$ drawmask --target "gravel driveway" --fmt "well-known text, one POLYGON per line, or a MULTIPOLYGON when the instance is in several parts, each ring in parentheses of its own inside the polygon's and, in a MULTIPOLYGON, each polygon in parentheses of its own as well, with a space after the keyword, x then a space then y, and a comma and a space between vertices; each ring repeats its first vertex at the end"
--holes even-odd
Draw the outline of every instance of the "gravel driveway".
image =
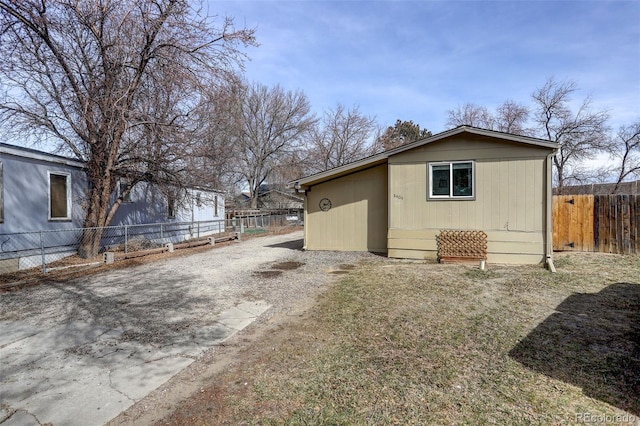
POLYGON ((51 423, 70 425, 104 424, 179 372, 208 350, 226 339, 258 317, 263 321, 273 315, 295 309, 297 302, 319 293, 343 271, 364 258, 377 258, 367 253, 302 252, 302 231, 289 234, 254 238, 186 256, 179 256, 126 269, 119 269, 62 283, 54 283, 0 294, 0 422, 2 426, 51 423))

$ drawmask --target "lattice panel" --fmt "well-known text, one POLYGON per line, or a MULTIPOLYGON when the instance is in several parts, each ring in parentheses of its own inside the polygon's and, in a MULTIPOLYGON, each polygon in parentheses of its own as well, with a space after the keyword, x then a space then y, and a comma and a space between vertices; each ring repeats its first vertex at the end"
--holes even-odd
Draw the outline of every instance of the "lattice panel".
POLYGON ((486 260, 487 256, 487 236, 485 232, 474 230, 442 230, 438 236, 437 240, 438 248, 438 257, 441 262, 453 261, 480 260, 486 260))

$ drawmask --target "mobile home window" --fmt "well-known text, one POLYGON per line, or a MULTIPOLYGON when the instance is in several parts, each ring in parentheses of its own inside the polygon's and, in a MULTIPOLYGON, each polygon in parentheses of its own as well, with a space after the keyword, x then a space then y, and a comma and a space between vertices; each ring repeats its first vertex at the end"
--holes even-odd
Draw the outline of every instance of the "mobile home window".
POLYGON ((71 176, 67 173, 59 173, 49 172, 49 220, 70 220, 71 204, 71 176))
POLYGON ((131 185, 129 181, 125 179, 121 179, 118 183, 118 192, 117 194, 118 198, 122 198, 122 202, 125 203, 130 203, 131 201, 131 194, 130 187, 131 185))
POLYGON ((175 218, 175 214, 176 202, 175 196, 171 195, 169 195, 167 201, 167 217, 170 218, 175 218))
POLYGON ((436 199, 468 199, 475 197, 474 184, 474 168, 475 164, 472 160, 462 162, 442 162, 429 164, 429 198, 436 199))

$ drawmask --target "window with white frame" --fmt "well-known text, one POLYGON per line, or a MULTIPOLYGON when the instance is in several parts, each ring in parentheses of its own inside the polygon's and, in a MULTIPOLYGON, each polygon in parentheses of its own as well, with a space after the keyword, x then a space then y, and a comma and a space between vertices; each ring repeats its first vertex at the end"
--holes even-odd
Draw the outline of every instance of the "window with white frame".
POLYGON ((434 199, 470 199, 475 196, 474 185, 474 173, 475 163, 472 161, 461 161, 459 162, 445 162, 429 163, 429 198, 434 199))
POLYGON ((59 172, 48 172, 49 184, 49 220, 71 220, 71 176, 69 173, 59 172))

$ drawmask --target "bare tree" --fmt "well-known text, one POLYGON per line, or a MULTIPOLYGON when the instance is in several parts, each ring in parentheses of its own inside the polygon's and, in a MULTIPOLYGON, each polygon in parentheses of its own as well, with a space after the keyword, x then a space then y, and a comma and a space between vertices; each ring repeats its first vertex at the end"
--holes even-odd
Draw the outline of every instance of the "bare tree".
POLYGON ((193 150, 195 140, 192 136, 192 129, 185 109, 176 98, 176 94, 185 89, 185 84, 176 79, 166 78, 159 84, 144 82, 140 90, 143 95, 135 112, 135 123, 126 134, 123 134, 120 143, 118 157, 111 177, 112 183, 123 178, 127 185, 108 209, 104 223, 108 225, 127 194, 140 182, 151 182, 166 192, 171 188, 175 194, 183 184, 188 184, 186 177, 188 173, 188 159, 193 150))
POLYGON ((612 193, 616 193, 620 184, 627 179, 632 176, 640 179, 640 119, 639 119, 630 125, 621 126, 617 134, 617 138, 611 146, 611 155, 617 163, 614 170, 616 174, 616 184, 612 193))
POLYGON ((447 126, 453 128, 461 125, 465 125, 508 133, 524 135, 532 133, 526 128, 529 112, 527 107, 512 100, 508 100, 497 107, 495 113, 491 113, 486 107, 477 105, 473 103, 467 103, 454 109, 448 111, 448 117, 447 126))
POLYGON ((532 97, 535 103, 534 116, 534 121, 537 125, 538 136, 557 143, 561 146, 554 159, 555 175, 558 188, 562 189, 566 184, 574 182, 579 183, 585 179, 577 173, 579 163, 584 160, 593 158, 597 153, 607 149, 609 139, 607 135, 607 126, 608 114, 603 111, 591 112, 590 107, 591 101, 587 97, 574 113, 569 106, 571 96, 577 89, 575 82, 571 81, 556 81, 553 77, 548 79, 542 87, 533 92, 532 97))
POLYGON ((283 191, 287 191, 287 184, 296 179, 311 173, 310 171, 314 169, 307 154, 304 149, 299 149, 289 150, 281 155, 269 179, 269 187, 283 191))
MULTIPOLYGON (((118 205, 111 206, 109 199, 119 175, 133 174, 156 180, 179 176, 182 160, 165 143, 172 129, 186 130, 189 111, 196 102, 194 89, 201 83, 205 85, 214 77, 242 63, 243 57, 238 46, 254 43, 253 30, 235 30, 231 19, 225 19, 220 28, 214 28, 211 19, 201 16, 184 0, 72 0, 63 2, 51 0, 0 0, 0 73, 5 90, 0 106, 2 118, 18 128, 58 141, 61 148, 85 161, 89 185, 85 227, 106 226, 118 205), (150 98, 161 102, 155 106, 150 105, 150 98)), ((93 232, 84 234, 79 253, 87 257, 97 254, 101 234, 93 232)))
POLYGON ((239 147, 239 137, 241 129, 242 105, 242 97, 245 92, 244 84, 237 78, 231 76, 220 84, 209 88, 194 113, 194 120, 198 125, 195 138, 198 142, 195 155, 190 157, 190 175, 195 179, 201 182, 210 182, 213 186, 221 188, 231 188, 238 184, 238 177, 236 171, 236 161, 240 152, 239 147))
POLYGON ((282 156, 300 147, 303 137, 312 127, 315 123, 315 118, 311 115, 309 102, 305 94, 300 91, 286 91, 279 86, 271 88, 258 83, 254 83, 246 88, 241 95, 241 112, 238 137, 238 161, 237 172, 245 181, 249 188, 251 203, 251 208, 257 208, 260 187, 265 183, 278 167, 282 156))
POLYGON ((417 140, 431 136, 432 134, 429 130, 420 128, 419 124, 415 124, 412 120, 404 121, 398 119, 394 126, 389 126, 382 134, 375 138, 375 142, 372 148, 372 153, 382 152, 417 140))
POLYGON ((527 107, 512 100, 507 100, 497 108, 494 120, 495 126, 495 130, 502 132, 521 135, 528 135, 532 133, 532 131, 526 128, 529 114, 529 111, 527 107))
POLYGON ((466 103, 453 109, 448 111, 448 120, 446 124, 449 128, 453 128, 463 125, 487 129, 494 129, 494 117, 486 107, 469 102, 466 103))
POLYGON ((357 106, 349 109, 338 103, 335 108, 325 111, 319 124, 310 132, 309 143, 307 149, 310 172, 319 172, 343 165, 357 160, 367 155, 372 136, 376 127, 375 119, 362 115, 357 106))

